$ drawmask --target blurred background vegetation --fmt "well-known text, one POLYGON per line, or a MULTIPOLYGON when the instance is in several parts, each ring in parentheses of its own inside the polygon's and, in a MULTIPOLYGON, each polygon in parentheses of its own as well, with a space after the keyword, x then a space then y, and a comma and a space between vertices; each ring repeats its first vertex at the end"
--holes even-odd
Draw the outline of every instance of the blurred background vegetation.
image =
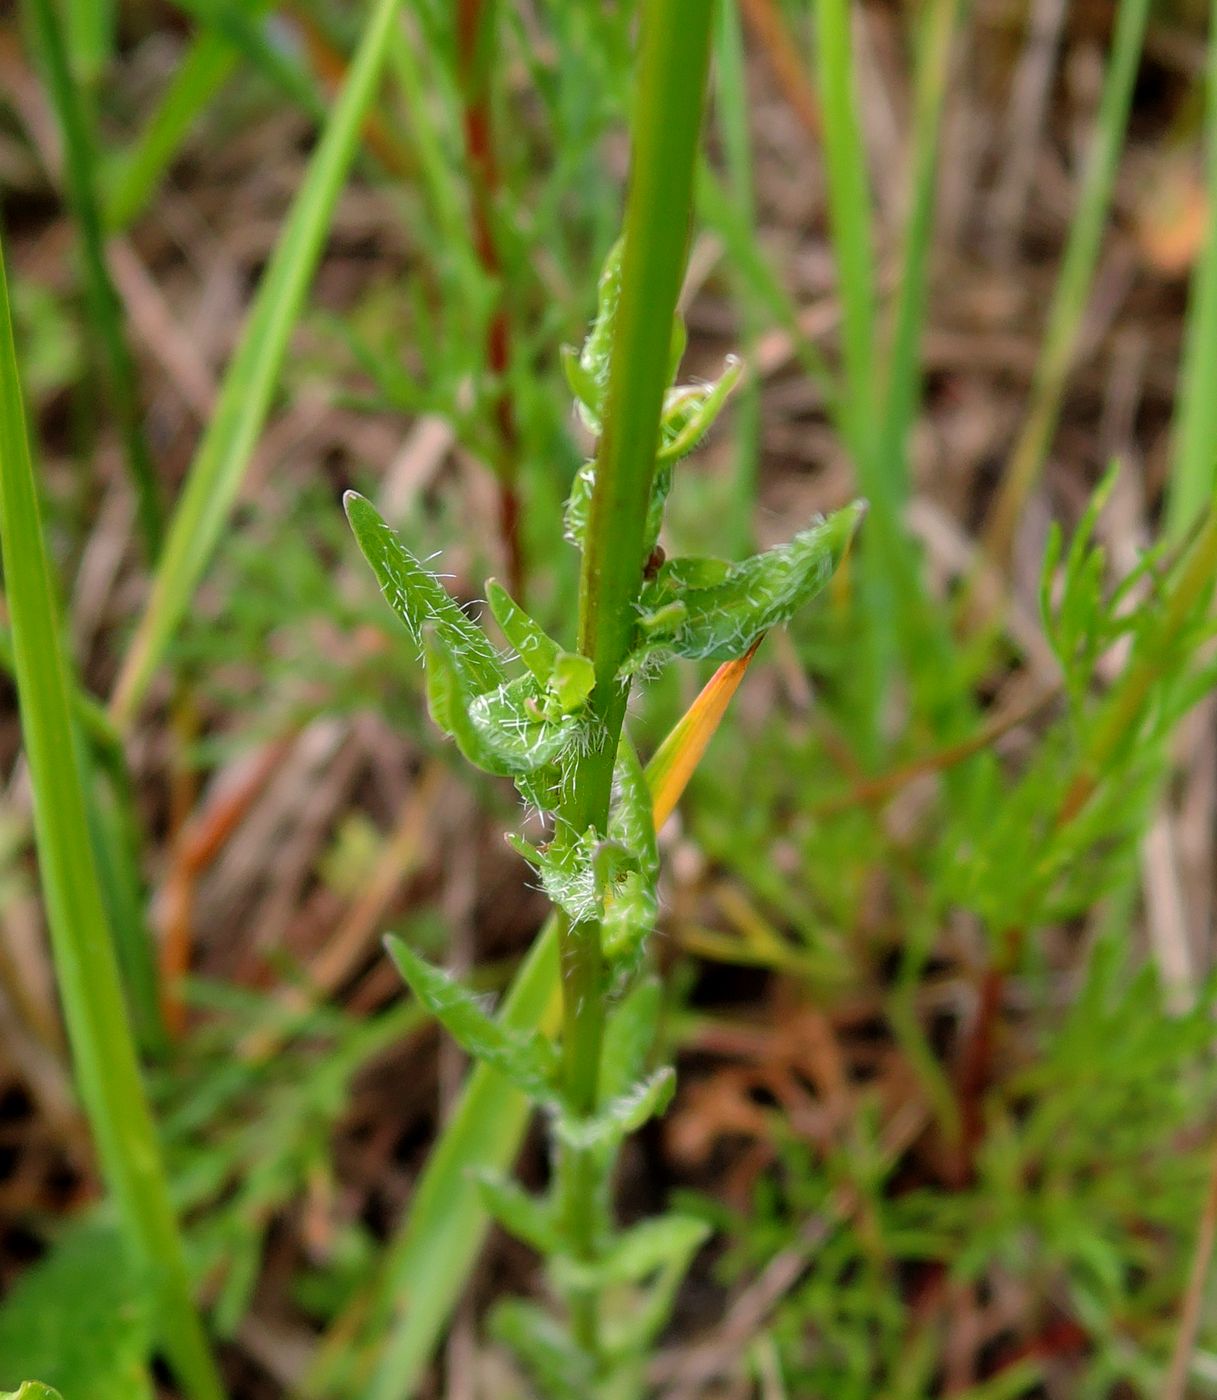
MULTIPOLYGON (((1217 1206, 1217 1062, 1211 1009, 1217 763, 1211 638, 1217 414, 1217 17, 1205 0, 717 0, 712 83, 685 294, 687 377, 714 377, 728 351, 745 358, 746 380, 671 496, 665 546, 735 559, 863 493, 872 510, 847 576, 760 652, 662 841, 664 909, 653 952, 665 976, 664 1038, 680 1074, 673 1107, 630 1145, 619 1188, 627 1219, 673 1201, 712 1224, 651 1370, 654 1394, 677 1397, 1217 1395, 1217 1315, 1207 1273, 1217 1206)), ((571 646, 578 556, 562 537, 562 503, 587 448, 560 365, 594 313, 598 270, 621 225, 637 6, 541 0, 292 1, 23 0, 0 18, 0 196, 14 320, 45 526, 75 668, 93 847, 194 1279, 233 1396, 397 1396, 395 1265, 414 1187, 466 1068, 405 995, 380 946, 389 928, 491 993, 507 987, 546 910, 525 866, 503 843, 512 794, 460 765, 426 719, 418 660, 354 552, 338 499, 359 488, 472 608, 488 575, 509 579, 551 631, 571 646)), ((74 1400, 176 1393, 155 1366, 146 1279, 125 1265, 75 1091, 44 924, 15 689, 5 677, 0 715, 0 1389, 36 1375, 74 1400)), ((533 1260, 493 1234, 422 1384, 431 1395, 508 1397, 530 1393, 482 1321, 495 1298, 539 1287, 533 1260)), ((648 757, 713 669, 685 665, 638 697, 633 729, 648 757)), ((549 1171, 540 1137, 527 1139, 519 1172, 533 1186, 549 1171)))

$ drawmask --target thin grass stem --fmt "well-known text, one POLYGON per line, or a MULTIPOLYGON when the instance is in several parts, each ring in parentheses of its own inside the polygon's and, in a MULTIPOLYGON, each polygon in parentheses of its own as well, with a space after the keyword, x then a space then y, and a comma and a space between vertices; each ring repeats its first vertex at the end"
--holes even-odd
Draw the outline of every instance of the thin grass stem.
POLYGON ((124 331, 122 306, 108 268, 101 206, 95 182, 97 154, 86 103, 74 78, 60 24, 50 0, 24 0, 45 68, 47 81, 63 143, 64 175, 68 200, 81 241, 86 295, 94 328, 100 340, 124 448, 125 459, 136 495, 139 524, 148 559, 155 563, 162 545, 164 517, 159 485, 144 432, 137 369, 124 331))
POLYGON ((148 602, 124 662, 111 703, 111 713, 119 729, 127 728, 210 560, 235 499, 269 409, 290 339, 323 247, 324 237, 357 147, 362 121, 376 91, 400 0, 376 0, 343 89, 336 102, 258 290, 236 352, 226 373, 214 411, 200 442, 167 535, 163 558, 154 577, 148 602))
POLYGON ((866 151, 858 119, 850 29, 851 7, 849 0, 818 0, 816 7, 816 69, 822 107, 824 152, 829 218, 842 307, 842 340, 845 386, 844 431, 872 512, 891 514, 891 493, 875 462, 874 444, 876 384, 875 287, 872 214, 866 151))
POLYGON ((78 758, 67 662, 62 650, 57 603, 45 546, 19 382, 6 283, 0 254, 0 533, 23 734, 34 796, 35 829, 54 960, 78 1081, 107 1181, 114 1194, 130 1246, 148 1272, 158 1301, 160 1341, 192 1400, 221 1400, 222 1387, 191 1297, 190 1280, 155 1130, 144 1092, 93 853, 78 758))
POLYGON ((131 146, 111 159, 106 184, 110 191, 103 210, 107 230, 117 232, 130 227, 149 205, 166 172, 174 161, 195 121, 228 80, 237 65, 237 55, 231 45, 216 32, 204 31, 194 40, 177 67, 157 107, 131 146))
POLYGON ((1095 130, 1033 380, 1028 411, 983 534, 988 558, 1003 566, 1008 563, 1019 518, 1030 493, 1041 474, 1057 425, 1065 386, 1076 355, 1081 328, 1093 281, 1126 128, 1151 0, 1119 0, 1111 53, 1103 86, 1095 130))
POLYGON ((1205 177, 1208 217, 1204 243, 1193 274, 1174 428, 1174 456, 1168 488, 1166 529, 1171 537, 1180 540, 1206 507, 1212 507, 1217 482, 1217 230, 1217 0, 1211 6, 1207 70, 1207 99, 1205 129, 1205 177))

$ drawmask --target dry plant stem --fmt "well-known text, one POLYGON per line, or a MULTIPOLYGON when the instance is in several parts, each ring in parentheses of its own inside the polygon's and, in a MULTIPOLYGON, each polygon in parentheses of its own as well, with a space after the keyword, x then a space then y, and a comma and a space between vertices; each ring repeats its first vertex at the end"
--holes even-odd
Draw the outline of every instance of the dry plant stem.
MULTIPOLYGON (((595 746, 578 761, 558 817, 559 829, 569 836, 606 831, 616 755, 628 692, 617 676, 633 639, 636 598, 642 581, 644 533, 670 348, 670 333, 687 255, 693 184, 708 66, 713 7, 700 0, 649 0, 643 10, 639 85, 634 116, 634 147, 626 215, 621 292, 611 359, 607 406, 582 567, 579 601, 579 649, 594 662, 596 682, 591 701, 595 746)), ((588 1115, 596 1109, 604 1014, 603 961, 598 923, 558 926, 563 997, 563 1060, 566 1093, 574 1110, 588 1115)), ((569 1148, 565 1159, 566 1221, 576 1252, 590 1253, 597 1219, 597 1163, 589 1151, 569 1148)), ((598 1349, 597 1303, 593 1293, 575 1299, 573 1325, 577 1339, 594 1356, 598 1349)))
POLYGON ((1180 1313, 1179 1329, 1169 1371, 1161 1393, 1161 1400, 1185 1400, 1191 1363, 1195 1348, 1201 1319, 1205 1290, 1209 1275, 1217 1232, 1217 1141, 1212 1150, 1210 1170, 1188 1283, 1180 1313))
POLYGON ((820 112, 809 73, 781 12, 775 0, 740 0, 740 7, 749 28, 765 52, 776 79, 789 105, 811 138, 818 141, 821 130, 820 112))
POLYGON ((464 100, 463 131, 470 178, 475 250, 482 268, 499 285, 498 300, 487 327, 485 352, 488 369, 498 382, 493 409, 499 452, 496 470, 498 476, 500 524, 511 591, 519 599, 525 596, 525 572, 520 533, 519 468, 519 442, 514 402, 507 379, 511 357, 511 330, 502 287, 502 269, 494 232, 494 201, 500 177, 495 151, 490 85, 496 23, 496 0, 459 0, 457 12, 458 60, 464 100))
POLYGON ((847 791, 827 796, 808 808, 813 815, 821 817, 835 815, 860 806, 874 806, 883 804, 917 778, 946 770, 987 749, 1008 733, 1034 718, 1061 694, 1061 686, 1053 685, 1018 709, 996 715, 971 736, 922 756, 874 777, 861 779, 847 791))

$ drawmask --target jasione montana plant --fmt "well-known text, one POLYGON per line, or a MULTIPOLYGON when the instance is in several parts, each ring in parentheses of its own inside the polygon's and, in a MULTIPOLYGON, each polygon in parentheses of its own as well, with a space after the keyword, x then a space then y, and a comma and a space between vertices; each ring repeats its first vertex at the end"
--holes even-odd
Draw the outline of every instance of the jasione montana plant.
MULTIPOLYGON (((524 802, 546 816, 550 839, 536 846, 513 834, 508 841, 527 859, 568 926, 598 940, 602 975, 590 992, 600 1004, 576 1009, 576 1015, 606 1017, 593 1108, 574 1102, 564 1086, 561 1054, 546 1037, 510 1032, 487 1014, 476 996, 393 937, 389 952, 412 990, 470 1055, 490 1064, 518 1086, 550 1120, 555 1152, 554 1184, 547 1198, 537 1200, 500 1175, 481 1181, 487 1207, 503 1226, 546 1256, 555 1292, 566 1298, 573 1318, 590 1295, 603 1321, 605 1292, 617 1287, 644 1291, 602 1328, 566 1336, 544 1315, 517 1303, 499 1312, 498 1325, 524 1354, 539 1383, 554 1394, 583 1392, 597 1374, 630 1377, 666 1316, 671 1297, 705 1229, 698 1220, 671 1215, 614 1233, 607 1208, 610 1175, 622 1140, 668 1104, 675 1082, 671 1067, 645 1072, 660 1010, 657 983, 645 975, 647 938, 656 923, 659 862, 648 783, 628 734, 612 735, 592 700, 596 682, 593 659, 554 640, 497 581, 486 584, 488 607, 508 647, 505 652, 461 609, 436 576, 411 555, 366 499, 348 492, 346 510, 359 546, 424 661, 430 716, 476 768, 513 780, 524 802), (615 748, 613 801, 606 825, 575 826, 566 816, 588 757, 615 748)), ((630 605, 632 642, 612 682, 622 702, 635 681, 676 658, 737 659, 822 589, 845 552, 863 511, 860 502, 813 524, 788 543, 734 564, 711 558, 665 558, 657 545, 674 468, 708 430, 741 373, 733 358, 714 383, 674 385, 665 390, 642 548, 640 587, 630 605)), ((621 278, 620 245, 601 276, 598 314, 581 352, 565 355, 567 373, 580 415, 594 434, 601 433, 621 278)), ((577 474, 565 513, 566 537, 585 550, 597 465, 594 458, 577 474)), ((684 346, 684 326, 675 319, 670 361, 673 375, 684 346)))
POLYGON ((700 1220, 671 1214, 618 1231, 609 1205, 613 1166, 624 1138, 666 1107, 675 1087, 672 1067, 650 1068, 660 1007, 659 986, 647 972, 647 939, 657 921, 659 860, 648 779, 623 725, 630 689, 676 658, 735 660, 822 590, 847 549, 864 510, 860 502, 813 524, 788 543, 739 562, 664 556, 658 541, 675 466, 707 432, 741 373, 734 359, 711 384, 673 385, 686 337, 674 309, 686 252, 689 201, 708 51, 708 22, 700 2, 646 7, 631 189, 624 239, 610 255, 600 281, 598 312, 582 350, 564 357, 579 415, 598 441, 595 455, 576 476, 565 514, 565 535, 583 553, 577 640, 572 648, 553 638, 496 582, 486 584, 487 603, 506 648, 474 622, 361 496, 348 494, 345 507, 357 542, 424 662, 430 716, 476 768, 513 780, 525 804, 543 815, 548 838, 537 845, 510 835, 556 907, 563 1000, 561 1043, 512 1029, 489 1015, 475 995, 394 937, 388 950, 412 991, 465 1050, 520 1089, 548 1120, 553 1150, 552 1187, 538 1199, 501 1174, 484 1174, 479 1183, 486 1207, 502 1226, 544 1256, 560 1316, 519 1301, 500 1305, 492 1322, 545 1395, 623 1399, 640 1391, 644 1362, 706 1227, 700 1220))

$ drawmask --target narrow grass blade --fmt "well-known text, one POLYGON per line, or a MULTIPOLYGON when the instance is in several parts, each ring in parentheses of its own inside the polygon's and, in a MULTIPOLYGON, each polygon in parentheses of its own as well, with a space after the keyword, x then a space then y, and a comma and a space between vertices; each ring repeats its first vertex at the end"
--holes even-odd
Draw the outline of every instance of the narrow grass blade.
POLYGON ((341 188, 357 148, 361 122, 374 95, 401 0, 376 0, 345 84, 331 114, 256 295, 237 350, 227 371, 215 410, 197 450, 184 491, 173 516, 148 603, 123 666, 112 701, 112 715, 121 729, 130 721, 210 559, 238 491, 269 408, 293 328, 299 316, 341 188))
POLYGON ((1021 511, 1041 472, 1056 428, 1066 380, 1072 367, 1083 316, 1090 293, 1127 123, 1151 0, 1119 0, 1112 49, 1102 91, 1095 134, 1054 295, 1040 357, 1036 368, 1029 408, 984 532, 987 554, 1000 565, 1007 561, 1021 511))
POLYGON ((1168 492, 1167 530, 1174 539, 1181 539, 1206 507, 1212 505, 1217 484, 1217 240, 1217 0, 1212 4, 1208 44, 1205 172, 1208 215, 1205 241, 1194 271, 1188 309, 1185 346, 1174 427, 1175 452, 1168 492))
POLYGON ((920 390, 920 344, 925 318, 927 279, 935 199, 939 136, 953 39, 964 0, 931 0, 921 22, 916 69, 910 171, 911 200, 905 227, 891 337, 886 366, 883 407, 877 457, 889 466, 893 496, 900 506, 908 497, 907 437, 915 413, 920 390))
MULTIPOLYGON (((527 1100, 498 1073, 480 1065, 474 1069, 421 1175, 403 1230, 389 1250, 372 1313, 362 1333, 378 1340, 387 1333, 370 1386, 359 1393, 369 1400, 398 1400, 413 1393, 463 1290, 491 1222, 480 1195, 475 1174, 483 1169, 508 1170, 518 1153, 530 1112, 527 1100)), ((670 815, 751 660, 752 654, 722 665, 657 752, 647 770, 656 829, 670 815)), ((535 941, 508 994, 501 1015, 505 1025, 521 1032, 538 1028, 555 1034, 559 1023, 558 920, 551 917, 535 941)), ((329 1394, 327 1374, 317 1373, 307 1394, 329 1394)))
POLYGON ((106 227, 112 232, 128 228, 147 207, 195 121, 233 73, 237 63, 237 53, 225 39, 212 31, 198 35, 178 66, 157 107, 134 144, 111 161, 105 184, 109 191, 104 210, 106 227))
MULTIPOLYGON (((718 0, 716 43, 717 110, 722 131, 727 177, 731 198, 751 238, 755 240, 756 218, 749 100, 741 19, 736 0, 718 0)), ((729 541, 731 557, 746 557, 755 547, 752 519, 755 506, 761 431, 760 381, 756 373, 747 375, 736 396, 735 419, 735 454, 730 515, 733 522, 733 538, 729 541)), ((742 317, 742 347, 744 361, 753 362, 761 328, 754 304, 744 294, 744 279, 736 274, 742 317)))
POLYGON ((66 0, 66 32, 73 76, 80 83, 91 86, 97 83, 104 73, 114 54, 116 30, 116 0, 66 0))
POLYGON ((116 1197, 128 1239, 153 1280, 158 1296, 162 1342, 187 1392, 197 1400, 218 1400, 223 1392, 192 1302, 181 1239, 172 1209, 155 1131, 143 1090, 92 851, 72 727, 70 687, 27 438, 3 261, 0 253, 0 543, 11 622, 21 720, 34 797, 35 830, 55 964, 81 1093, 98 1145, 105 1176, 116 1197))
POLYGON ((848 0, 819 0, 815 7, 817 76, 821 97, 829 218, 842 307, 842 332, 845 381, 844 428, 863 489, 876 513, 891 514, 885 481, 872 479, 875 390, 875 288, 872 215, 868 179, 868 162, 858 119, 850 30, 852 7, 848 0))
MULTIPOLYGON (((50 0, 24 0, 45 68, 47 81, 63 141, 65 178, 69 203, 81 239, 87 299, 93 326, 101 341, 115 409, 123 439, 126 462, 136 493, 139 522, 148 558, 155 562, 162 544, 163 514, 160 491, 143 428, 137 369, 124 332, 122 307, 107 266, 101 208, 95 178, 98 157, 85 103, 73 77, 59 21, 50 0)), ((100 10, 104 0, 95 0, 100 10)))
POLYGON ((272 43, 265 32, 261 17, 265 4, 236 3, 232 0, 175 0, 178 5, 208 29, 220 35, 254 68, 260 71, 292 102, 319 121, 324 119, 326 104, 311 75, 285 47, 272 43))

